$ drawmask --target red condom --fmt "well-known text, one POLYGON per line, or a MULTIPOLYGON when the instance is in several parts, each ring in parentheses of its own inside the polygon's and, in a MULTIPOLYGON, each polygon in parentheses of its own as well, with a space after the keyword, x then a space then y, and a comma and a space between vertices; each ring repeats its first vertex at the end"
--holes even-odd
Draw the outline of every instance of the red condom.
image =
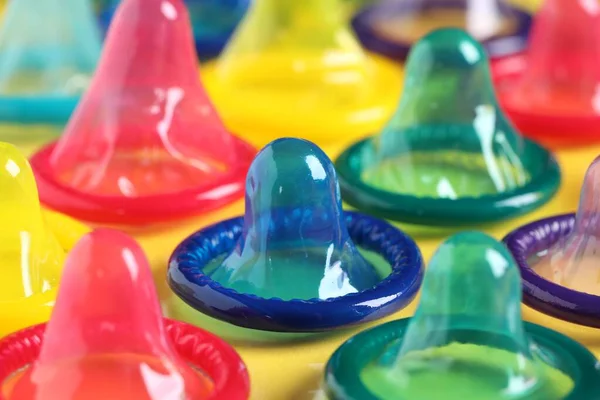
POLYGON ((227 132, 198 78, 198 65, 188 13, 182 0, 124 0, 118 9, 108 34, 102 58, 91 85, 72 117, 61 139, 41 150, 31 160, 38 182, 41 201, 52 208, 86 221, 114 224, 133 225, 166 221, 208 211, 222 206, 242 196, 245 174, 255 152, 249 145, 227 132))
MULTIPOLYGON (((221 398, 216 380, 209 371, 202 371, 202 365, 188 365, 181 350, 182 344, 172 343, 166 333, 156 291, 148 264, 141 249, 134 240, 117 231, 102 229, 93 232, 82 238, 69 255, 65 268, 57 301, 50 321, 47 325, 39 357, 15 382, 8 399, 78 400, 123 399, 150 400, 199 400, 221 398)), ((225 345, 220 340, 216 343, 207 342, 202 345, 207 349, 225 345)), ((236 371, 238 366, 222 366, 236 371)), ((198 357, 210 357, 208 351, 198 357)), ((228 395, 235 393, 230 386, 228 395)), ((213 354, 218 358, 227 358, 213 354)))
POLYGON ((493 66, 502 106, 522 133, 550 145, 565 144, 579 144, 592 141, 600 141, 600 4, 595 0, 547 0, 537 16, 531 34, 528 54, 497 61, 493 66))

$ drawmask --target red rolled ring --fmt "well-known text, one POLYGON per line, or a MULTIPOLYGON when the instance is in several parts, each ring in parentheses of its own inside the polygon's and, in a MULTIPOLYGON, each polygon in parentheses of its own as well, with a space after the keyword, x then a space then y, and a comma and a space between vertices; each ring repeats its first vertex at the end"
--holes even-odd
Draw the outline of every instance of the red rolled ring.
MULTIPOLYGON (((164 321, 167 334, 177 352, 185 361, 206 373, 214 383, 214 390, 210 399, 248 400, 250 389, 249 376, 245 364, 235 350, 223 340, 214 335, 194 326, 165 318, 164 321)), ((14 373, 33 363, 39 355, 46 326, 44 323, 19 331, 0 340, 0 400, 5 400, 1 390, 4 381, 14 373)))
POLYGON ((99 196, 83 192, 70 187, 58 181, 52 172, 50 158, 56 143, 52 143, 43 148, 31 157, 30 162, 34 172, 41 202, 52 209, 84 221, 98 223, 124 225, 143 225, 167 222, 208 212, 221 208, 243 197, 247 170, 257 151, 250 145, 234 136, 233 143, 238 153, 236 163, 230 173, 217 182, 176 193, 145 196, 139 198, 119 196, 99 196))

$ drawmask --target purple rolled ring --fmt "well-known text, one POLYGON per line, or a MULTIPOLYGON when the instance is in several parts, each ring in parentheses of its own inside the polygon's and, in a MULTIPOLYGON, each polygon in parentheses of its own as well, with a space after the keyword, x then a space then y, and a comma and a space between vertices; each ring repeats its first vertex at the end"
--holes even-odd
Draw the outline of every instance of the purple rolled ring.
MULTIPOLYGON (((391 3, 384 3, 367 6, 357 12, 352 19, 352 26, 363 47, 372 52, 380 54, 393 60, 402 62, 406 59, 413 43, 390 40, 378 34, 372 25, 371 19, 373 14, 377 12, 387 15, 409 15, 419 9, 417 0, 410 0, 391 3)), ((498 58, 522 52, 526 49, 528 38, 532 23, 532 16, 518 8, 510 6, 501 1, 497 3, 499 12, 509 17, 515 18, 516 22, 515 30, 509 34, 490 37, 482 42, 483 45, 491 58, 498 58)), ((426 8, 432 8, 439 7, 449 9, 463 9, 462 2, 458 0, 429 0, 426 8)))
POLYGON ((575 225, 575 213, 554 216, 529 223, 509 233, 503 240, 519 266, 523 284, 523 303, 545 314, 573 323, 596 328, 600 328, 600 296, 589 294, 564 287, 548 280, 537 274, 527 262, 530 257, 549 248, 563 238, 571 234, 575 225))

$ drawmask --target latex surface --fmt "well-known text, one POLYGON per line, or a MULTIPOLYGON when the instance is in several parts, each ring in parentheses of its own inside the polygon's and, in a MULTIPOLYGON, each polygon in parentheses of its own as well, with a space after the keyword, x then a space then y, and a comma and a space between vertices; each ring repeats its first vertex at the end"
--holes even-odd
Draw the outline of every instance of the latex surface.
POLYGON ((509 123, 498 106, 491 80, 487 58, 481 46, 463 30, 443 29, 427 35, 413 48, 408 61, 404 92, 396 113, 384 129, 368 143, 363 152, 363 181, 380 190, 423 197, 453 199, 490 195, 507 192, 526 185, 536 171, 530 171, 531 160, 527 159, 522 139, 509 123))
POLYGON ((0 335, 5 334, 31 323, 39 322, 47 317, 54 302, 57 287, 65 256, 65 252, 46 223, 41 211, 35 181, 30 167, 27 161, 14 146, 0 142, 0 187, 2 191, 0 202, 0 214, 3 224, 0 234, 0 253, 2 276, 0 283, 0 314, 2 321, 0 328, 0 335))
POLYGON ((268 145, 257 155, 250 168, 246 182, 246 208, 242 234, 233 252, 221 262, 205 271, 212 279, 239 292, 248 293, 267 298, 276 297, 284 300, 299 299, 328 299, 362 291, 374 287, 383 277, 378 276, 376 269, 364 259, 349 236, 345 218, 342 209, 341 198, 334 167, 329 159, 316 145, 303 140, 286 138, 277 140, 268 145))
POLYGON ((600 217, 600 158, 596 158, 588 169, 583 184, 574 226, 570 234, 561 238, 550 249, 545 249, 530 259, 530 265, 541 276, 560 285, 578 291, 596 295, 600 295, 600 269, 596 268, 600 249, 600 229, 598 229, 598 221, 600 217))
POLYGON ((291 2, 284 0, 258 0, 253 5, 215 65, 205 69, 207 85, 227 124, 232 130, 260 146, 284 135, 303 137, 321 144, 364 136, 376 129, 389 114, 398 94, 388 89, 400 83, 400 74, 394 66, 376 60, 364 53, 348 27, 340 0, 310 0, 299 2, 291 2))
POLYGON ((550 379, 549 373, 543 366, 525 334, 520 311, 521 294, 520 275, 512 257, 505 247, 487 235, 475 232, 466 232, 455 235, 443 243, 431 259, 423 285, 420 303, 401 341, 392 342, 380 359, 365 368, 361 374, 366 386, 383 399, 479 399, 561 399, 572 390, 573 384, 566 376, 559 380, 560 385, 550 379), (488 358, 469 357, 469 353, 480 346, 487 347, 488 358))
MULTIPOLYGON (((19 104, 20 98, 30 98, 48 102, 38 104, 38 108, 54 107, 55 112, 61 111, 60 105, 50 102, 80 95, 87 87, 100 53, 100 35, 97 29, 90 4, 87 0, 25 0, 12 2, 7 6, 0 29, 0 54, 2 55, 0 65, 0 116, 3 120, 18 119, 22 120, 33 119, 36 113, 43 114, 44 110, 26 110, 14 111, 24 106, 19 104)), ((75 99, 70 106, 69 113, 75 104, 75 99)))
POLYGON ((227 201, 240 192, 247 160, 254 151, 227 132, 197 77, 197 64, 188 14, 182 0, 158 1, 125 0, 120 5, 106 40, 104 54, 91 86, 69 123, 62 138, 52 147, 47 148, 34 159, 33 165, 51 188, 41 185, 41 200, 53 207, 87 220, 112 219, 113 207, 128 207, 132 210, 120 212, 123 224, 144 218, 125 214, 144 213, 147 221, 163 217, 165 213, 193 213, 227 201), (131 203, 137 199, 147 200, 135 208, 131 203), (50 193, 51 189, 61 191, 61 195, 50 193), (86 206, 77 200, 94 203, 86 206), (162 199, 157 196, 175 196, 162 199), (154 213, 148 208, 157 208, 154 213))
POLYGON ((193 370, 173 349, 165 333, 158 299, 147 262, 140 247, 130 238, 119 232, 102 229, 86 235, 73 249, 66 264, 56 305, 46 331, 38 360, 17 380, 8 399, 139 399, 206 399, 210 397, 214 383, 200 371, 193 370))

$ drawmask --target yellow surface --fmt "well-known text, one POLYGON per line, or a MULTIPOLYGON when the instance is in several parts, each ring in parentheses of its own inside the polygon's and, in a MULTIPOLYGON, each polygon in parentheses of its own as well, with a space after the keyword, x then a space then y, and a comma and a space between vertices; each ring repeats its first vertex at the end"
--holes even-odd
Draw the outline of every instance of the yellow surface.
POLYGON ((401 83, 401 73, 397 65, 380 57, 365 54, 340 10, 340 0, 310 0, 296 1, 262 0, 255 3, 220 58, 202 67, 202 79, 224 122, 231 131, 259 148, 279 137, 288 136, 306 138, 322 146, 331 143, 349 143, 379 130, 393 112, 398 102, 401 83))
POLYGON ((0 230, 0 255, 2 260, 0 286, 0 337, 13 331, 47 320, 54 301, 58 284, 66 253, 70 249, 77 237, 85 232, 86 228, 77 222, 55 213, 43 213, 39 203, 37 189, 30 166, 21 152, 12 145, 0 142, 0 186, 2 193, 0 200, 0 216, 2 220, 2 226, 0 230))

